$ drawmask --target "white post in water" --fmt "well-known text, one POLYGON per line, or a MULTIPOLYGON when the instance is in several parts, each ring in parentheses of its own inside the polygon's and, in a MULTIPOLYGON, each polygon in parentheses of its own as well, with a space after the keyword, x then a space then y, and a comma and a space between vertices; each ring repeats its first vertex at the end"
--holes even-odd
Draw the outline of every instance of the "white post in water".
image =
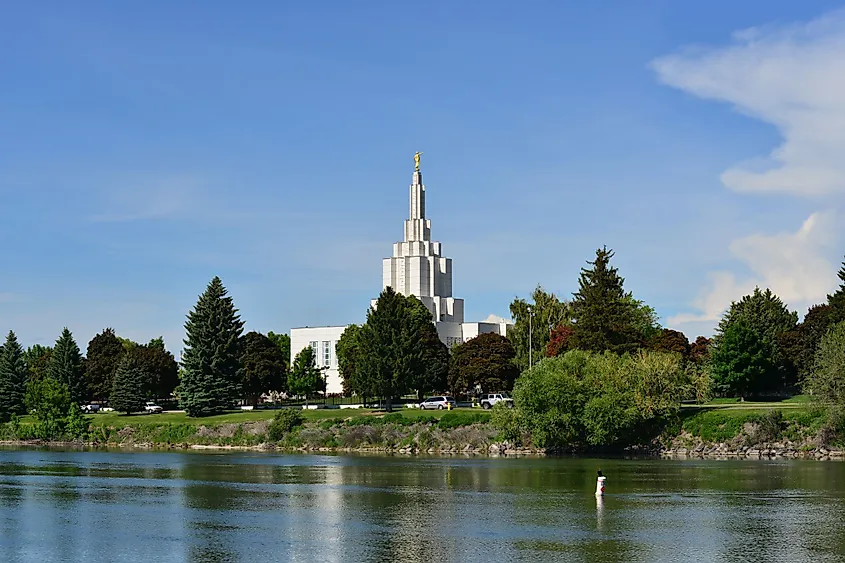
POLYGON ((601 471, 599 471, 598 474, 596 486, 596 490, 595 495, 598 496, 603 496, 605 489, 605 483, 606 477, 602 475, 601 471))

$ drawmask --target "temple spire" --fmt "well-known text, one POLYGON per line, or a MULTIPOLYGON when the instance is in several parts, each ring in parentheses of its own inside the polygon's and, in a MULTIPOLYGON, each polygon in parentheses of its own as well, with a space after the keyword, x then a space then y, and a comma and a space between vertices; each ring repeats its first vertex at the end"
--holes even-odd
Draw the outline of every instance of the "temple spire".
POLYGON ((419 160, 422 153, 418 152, 414 155, 415 167, 409 193, 409 218, 405 223, 405 241, 430 241, 430 223, 425 217, 425 187, 423 183, 422 174, 419 168, 419 160))

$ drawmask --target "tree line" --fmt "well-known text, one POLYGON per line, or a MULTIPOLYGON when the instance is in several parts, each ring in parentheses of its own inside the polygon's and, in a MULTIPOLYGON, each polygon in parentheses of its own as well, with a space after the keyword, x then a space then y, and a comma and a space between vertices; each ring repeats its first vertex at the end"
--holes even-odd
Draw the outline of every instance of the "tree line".
POLYGON ((32 411, 49 426, 61 425, 68 414, 77 412, 81 404, 89 402, 106 403, 117 411, 128 413, 144 410, 146 401, 176 396, 191 417, 211 414, 230 408, 240 400, 256 404, 260 395, 271 391, 284 392, 297 382, 296 370, 289 374, 288 363, 290 344, 289 336, 285 334, 250 332, 242 335, 243 325, 220 279, 215 276, 189 315, 185 326, 187 334, 181 367, 160 336, 143 345, 120 336, 109 327, 91 339, 84 356, 70 330, 65 328, 53 346, 34 345, 24 350, 12 330, 0 348, 0 421, 32 411))

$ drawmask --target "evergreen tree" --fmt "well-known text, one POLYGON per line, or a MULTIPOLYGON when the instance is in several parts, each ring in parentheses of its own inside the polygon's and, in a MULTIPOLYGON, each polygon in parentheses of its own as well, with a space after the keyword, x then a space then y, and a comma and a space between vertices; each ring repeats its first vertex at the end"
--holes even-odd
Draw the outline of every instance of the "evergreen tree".
POLYGON ((243 324, 220 278, 215 276, 199 298, 195 307, 188 315, 185 326, 186 332, 185 347, 182 360, 184 371, 180 386, 180 403, 190 417, 203 416, 219 413, 233 406, 240 395, 240 340, 243 324))
POLYGON ((759 335, 770 359, 770 370, 757 379, 751 392, 766 392, 779 390, 794 385, 796 381, 796 369, 780 345, 780 339, 782 334, 792 330, 796 327, 798 316, 796 312, 789 311, 784 302, 769 289, 762 291, 756 287, 752 294, 746 295, 740 300, 732 303, 729 309, 720 321, 714 340, 714 347, 719 348, 724 334, 729 326, 741 319, 745 321, 753 331, 759 335))
POLYGON ((711 363, 713 379, 716 386, 723 395, 734 395, 744 398, 760 388, 760 381, 773 371, 771 348, 767 342, 764 335, 759 332, 744 318, 740 317, 728 325, 722 334, 718 345, 711 351, 711 363))
POLYGON ((0 419, 7 420, 12 415, 26 414, 25 399, 28 372, 23 354, 23 350, 18 341, 14 332, 10 331, 7 336, 5 343, 0 348, 0 419))
POLYGON ((144 383, 149 376, 145 374, 137 358, 130 354, 126 354, 120 362, 113 377, 112 388, 109 400, 110 406, 119 412, 123 412, 127 414, 143 410, 145 406, 144 383))
POLYGON ((343 393, 346 397, 356 393, 361 393, 356 380, 358 373, 358 362, 359 344, 358 340, 361 327, 351 323, 344 331, 335 346, 335 351, 337 358, 339 372, 342 379, 343 393))
POLYGON ((250 400, 252 405, 257 405, 260 395, 267 391, 281 391, 286 388, 287 378, 287 362, 278 346, 266 336, 258 332, 252 331, 243 336, 241 363, 242 367, 242 386, 243 392, 250 400))
POLYGON ((107 328, 92 338, 87 347, 85 370, 88 387, 94 399, 101 400, 108 398, 112 391, 112 381, 118 365, 125 352, 124 346, 112 328, 107 328))
POLYGON ((326 387, 326 382, 322 372, 316 365, 316 360, 315 351, 309 346, 299 352, 294 359, 288 378, 288 387, 290 392, 295 395, 305 397, 306 403, 307 404, 308 399, 318 392, 325 391, 326 387))
POLYGON ((605 247, 596 251, 596 257, 590 269, 582 268, 579 283, 579 291, 575 293, 572 305, 574 321, 573 328, 573 338, 576 348, 598 352, 609 351, 620 353, 633 351, 642 345, 642 319, 635 312, 635 306, 640 303, 623 290, 624 279, 618 275, 617 269, 608 265, 614 253, 605 247))
POLYGON ((65 327, 56 343, 50 356, 50 361, 48 369, 48 376, 66 387, 70 395, 71 403, 79 404, 85 401, 87 397, 86 383, 84 377, 83 359, 78 346, 68 328, 65 327))
POLYGON ((362 395, 370 397, 381 397, 386 401, 387 409, 391 410, 391 400, 406 393, 413 387, 424 367, 422 336, 429 325, 433 325, 431 313, 416 297, 399 295, 390 286, 382 291, 374 307, 368 311, 366 323, 362 326, 359 336, 359 357, 357 382, 362 395))

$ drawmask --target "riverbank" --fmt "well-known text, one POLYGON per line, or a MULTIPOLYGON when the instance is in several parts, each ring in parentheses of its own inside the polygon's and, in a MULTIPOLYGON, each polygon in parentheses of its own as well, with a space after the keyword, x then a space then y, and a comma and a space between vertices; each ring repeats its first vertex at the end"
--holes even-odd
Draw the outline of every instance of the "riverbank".
POLYGON ((69 446, 141 449, 319 452, 351 453, 355 452, 412 455, 428 454, 488 456, 600 455, 649 456, 677 459, 845 459, 845 453, 826 412, 806 408, 790 407, 782 409, 684 408, 677 419, 667 424, 662 433, 650 443, 636 448, 566 449, 557 452, 535 447, 527 435, 518 443, 504 441, 491 421, 491 414, 474 408, 429 413, 408 409, 388 414, 376 412, 302 411, 299 421, 281 431, 271 429, 273 412, 232 413, 191 420, 183 414, 124 416, 112 414, 87 417, 88 431, 77 440, 44 440, 33 434, 36 424, 31 420, 3 425, 0 435, 0 446, 69 446))

